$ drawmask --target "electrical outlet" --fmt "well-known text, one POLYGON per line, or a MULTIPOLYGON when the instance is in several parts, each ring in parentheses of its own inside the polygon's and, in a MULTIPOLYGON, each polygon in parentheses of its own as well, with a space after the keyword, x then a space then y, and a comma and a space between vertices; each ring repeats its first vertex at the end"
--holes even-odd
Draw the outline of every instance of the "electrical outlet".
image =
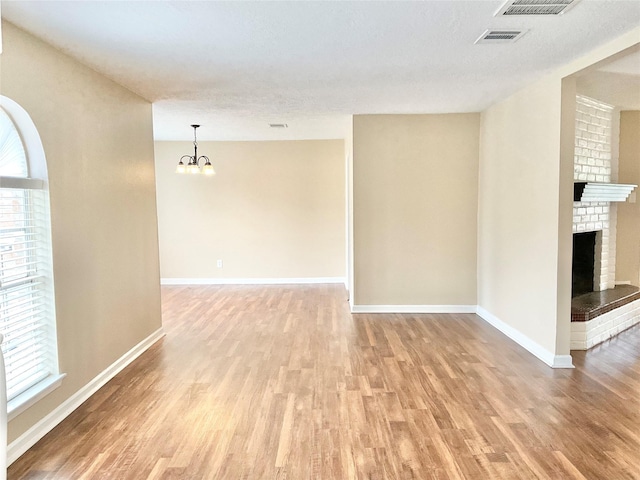
POLYGON ((223 261, 222 259, 218 259, 217 262, 217 268, 223 268, 223 261))

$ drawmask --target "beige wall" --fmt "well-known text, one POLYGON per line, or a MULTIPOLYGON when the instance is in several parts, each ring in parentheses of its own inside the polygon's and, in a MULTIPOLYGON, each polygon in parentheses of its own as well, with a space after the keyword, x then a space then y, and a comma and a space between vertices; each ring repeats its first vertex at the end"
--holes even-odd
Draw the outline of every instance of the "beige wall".
POLYGON ((353 185, 355 305, 476 305, 477 168, 478 164, 479 114, 452 114, 445 115, 354 115, 353 132, 353 185))
POLYGON ((637 49, 640 27, 562 67, 553 73, 482 112, 480 159, 478 261, 478 306, 503 324, 502 329, 550 362, 555 362, 554 355, 569 355, 570 329, 572 175, 576 87, 574 75, 594 70, 600 62, 637 49))
MULTIPOLYGON (((636 286, 640 286, 640 192, 635 189, 635 203, 626 202, 617 204, 616 272, 616 281, 627 281, 636 286)), ((619 169, 618 176, 619 183, 626 183, 640 185, 640 111, 621 111, 620 116, 619 169)))
POLYGON ((40 133, 48 163, 60 371, 67 374, 61 387, 9 423, 9 441, 13 440, 62 403, 139 342, 161 327, 151 104, 13 26, 5 23, 3 27, 2 94, 18 102, 30 115, 40 133))
POLYGON ((557 282, 555 288, 557 301, 556 306, 556 326, 554 355, 570 356, 571 322, 572 265, 573 249, 573 222, 574 166, 576 111, 577 106, 576 97, 576 79, 571 77, 561 79, 561 112, 560 137, 559 182, 557 237, 558 252, 557 257, 557 282))
POLYGON ((479 197, 479 287, 478 304, 549 351, 555 352, 557 290, 559 177, 561 106, 561 83, 552 79, 534 85, 483 112, 481 125, 479 197))
POLYGON ((345 149, 343 140, 315 140, 311 141, 237 142, 199 142, 198 152, 210 157, 216 171, 213 177, 174 174, 179 157, 193 152, 192 142, 156 142, 156 163, 161 272, 162 278, 220 278, 224 279, 338 277, 345 277, 345 149), (223 268, 216 268, 217 259, 223 260, 223 268))

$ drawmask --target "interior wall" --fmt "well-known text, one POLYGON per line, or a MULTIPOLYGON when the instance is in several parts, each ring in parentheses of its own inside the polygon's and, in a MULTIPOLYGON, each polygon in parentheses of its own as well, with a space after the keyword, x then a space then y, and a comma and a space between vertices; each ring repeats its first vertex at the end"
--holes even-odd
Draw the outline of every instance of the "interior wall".
POLYGON ((213 177, 174 174, 179 157, 193 152, 192 142, 156 142, 156 164, 161 276, 165 279, 229 279, 344 278, 346 274, 345 149, 343 140, 312 140, 306 141, 234 142, 199 142, 198 152, 210 157, 216 171, 213 177), (222 260, 222 268, 217 267, 217 260, 222 260))
POLYGON ((346 226, 347 242, 346 249, 347 263, 346 267, 347 279, 347 285, 350 307, 353 307, 354 301, 353 295, 354 289, 354 246, 353 215, 353 116, 350 116, 348 129, 345 141, 345 153, 347 161, 346 170, 346 193, 347 197, 346 226))
POLYGON ((476 305, 476 258, 479 113, 442 115, 355 115, 353 126, 353 218, 355 305, 476 305))
POLYGON ((571 273, 571 204, 573 156, 571 150, 574 140, 575 76, 597 69, 600 63, 637 49, 640 27, 563 66, 553 73, 482 112, 480 159, 478 263, 478 311, 496 326, 548 363, 558 366, 569 366, 571 273))
POLYGON ((150 103, 10 24, 4 22, 1 93, 19 103, 30 115, 40 133, 48 164, 60 372, 68 374, 60 387, 10 422, 9 442, 14 440, 79 390, 130 349, 161 327, 159 274, 153 153, 152 113, 150 103))
POLYGON ((567 367, 572 364, 570 356, 571 328, 572 263, 573 259, 573 192, 576 114, 576 80, 572 77, 561 79, 561 114, 560 137, 559 182, 557 238, 558 250, 557 258, 556 309, 556 328, 554 358, 553 365, 567 367), (560 361, 560 357, 555 356, 564 356, 564 361, 560 361))
MULTIPOLYGON (((640 194, 636 188, 631 200, 617 204, 616 270, 616 282, 629 282, 633 285, 640 286, 640 194)), ((640 185, 640 111, 621 111, 620 116, 620 131, 618 177, 618 182, 622 183, 640 185)))
POLYGON ((481 125, 479 195, 479 229, 478 248, 479 254, 478 305, 501 321, 525 335, 548 352, 555 352, 557 303, 560 147, 561 103, 561 82, 554 79, 545 79, 482 112, 481 125))

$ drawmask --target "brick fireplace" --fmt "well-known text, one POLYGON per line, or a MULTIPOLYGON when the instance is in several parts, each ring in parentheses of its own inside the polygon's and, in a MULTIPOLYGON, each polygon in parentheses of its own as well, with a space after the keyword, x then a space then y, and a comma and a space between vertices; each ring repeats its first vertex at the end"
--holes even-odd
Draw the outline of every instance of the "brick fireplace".
MULTIPOLYGON (((626 286, 616 287, 615 280, 616 248, 616 204, 609 202, 587 202, 575 201, 573 207, 574 256, 574 282, 572 290, 571 349, 585 350, 605 340, 640 321, 640 293, 636 287, 626 286), (587 278, 590 273, 585 272, 592 272, 592 282, 587 278)), ((583 96, 577 96, 574 165, 574 182, 597 182, 608 183, 617 181, 617 155, 619 124, 619 113, 613 107, 583 96)))
MULTIPOLYGON (((614 109, 610 106, 582 96, 578 96, 576 118, 576 143, 574 157, 574 181, 607 182, 616 181, 617 167, 614 172, 614 154, 612 138, 612 129, 618 130, 619 126, 614 124, 614 109)), ((600 232, 596 237, 594 290, 597 291, 615 288, 615 247, 616 215, 615 206, 609 202, 574 202, 573 209, 573 233, 600 232)))

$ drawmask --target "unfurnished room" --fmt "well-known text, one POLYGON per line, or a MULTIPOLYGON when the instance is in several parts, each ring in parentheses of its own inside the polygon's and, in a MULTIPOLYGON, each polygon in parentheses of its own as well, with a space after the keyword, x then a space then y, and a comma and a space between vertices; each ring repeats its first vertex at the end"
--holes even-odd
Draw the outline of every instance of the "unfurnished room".
POLYGON ((640 480, 640 3, 636 0, 218 1, 0 1, 0 479, 168 480, 525 479, 640 480))

